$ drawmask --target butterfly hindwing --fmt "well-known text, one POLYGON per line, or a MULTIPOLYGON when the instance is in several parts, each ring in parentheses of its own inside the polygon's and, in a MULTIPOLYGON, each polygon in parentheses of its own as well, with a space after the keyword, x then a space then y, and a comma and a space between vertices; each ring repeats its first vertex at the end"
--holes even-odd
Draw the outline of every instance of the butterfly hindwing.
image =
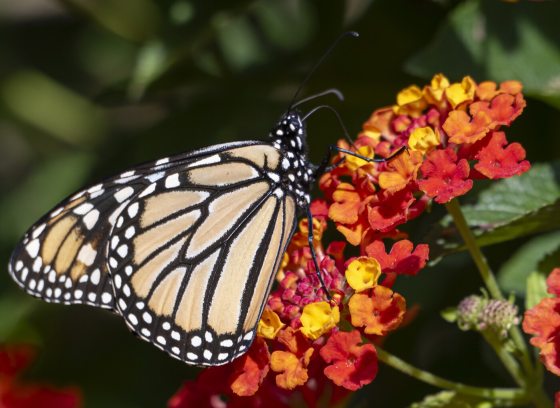
POLYGON ((174 356, 191 364, 208 365, 225 364, 244 352, 254 338, 254 333, 282 255, 295 225, 296 205, 294 199, 277 188, 281 158, 279 150, 267 144, 233 148, 201 157, 175 169, 148 186, 133 199, 122 212, 112 233, 108 257, 118 309, 134 332, 174 356))
POLYGON ((70 304, 75 303, 92 305, 110 309, 114 308, 114 297, 111 283, 108 277, 108 269, 105 261, 106 255, 107 241, 118 213, 127 205, 129 199, 145 186, 146 182, 137 176, 129 175, 124 176, 93 186, 74 195, 64 201, 29 230, 13 253, 10 262, 9 269, 15 281, 30 294, 50 302, 70 304))

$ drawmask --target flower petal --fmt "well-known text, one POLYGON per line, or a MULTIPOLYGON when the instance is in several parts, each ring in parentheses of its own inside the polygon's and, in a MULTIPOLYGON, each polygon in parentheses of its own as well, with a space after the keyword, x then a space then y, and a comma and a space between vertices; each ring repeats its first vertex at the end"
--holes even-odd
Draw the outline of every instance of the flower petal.
POLYGON ((375 258, 369 257, 360 257, 353 260, 348 266, 346 270, 345 275, 349 285, 356 291, 359 292, 372 288, 376 285, 381 273, 381 267, 379 263, 375 258))
POLYGON ((317 339, 334 328, 340 320, 340 315, 338 307, 336 305, 332 307, 328 302, 323 301, 306 305, 304 308, 300 319, 302 326, 300 330, 305 336, 313 340, 317 339))

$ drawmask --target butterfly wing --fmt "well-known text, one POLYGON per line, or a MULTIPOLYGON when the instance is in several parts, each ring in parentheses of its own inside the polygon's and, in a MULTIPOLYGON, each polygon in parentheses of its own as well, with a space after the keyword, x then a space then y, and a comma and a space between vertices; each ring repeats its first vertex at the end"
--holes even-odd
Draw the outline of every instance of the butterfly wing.
POLYGON ((187 363, 201 365, 218 365, 227 363, 246 351, 253 340, 256 327, 284 251, 295 227, 296 203, 291 195, 286 195, 280 187, 278 172, 282 158, 279 150, 267 144, 233 148, 200 158, 170 172, 144 189, 123 210, 111 235, 108 257, 118 309, 131 329, 141 337, 187 363))
POLYGON ((108 270, 105 262, 107 241, 117 216, 135 194, 145 186, 146 182, 136 176, 129 176, 125 176, 94 186, 67 199, 33 226, 26 234, 13 253, 9 265, 9 271, 15 281, 28 293, 49 302, 70 304, 74 303, 87 304, 111 309, 115 306, 112 286, 108 278, 108 270))
POLYGON ((16 283, 30 294, 49 302, 70 304, 75 303, 86 304, 114 310, 114 295, 107 265, 107 254, 109 238, 120 213, 138 193, 175 168, 234 146, 246 146, 256 143, 251 141, 218 145, 171 158, 167 158, 139 166, 116 177, 82 191, 66 199, 30 228, 12 254, 9 266, 9 271, 16 283))

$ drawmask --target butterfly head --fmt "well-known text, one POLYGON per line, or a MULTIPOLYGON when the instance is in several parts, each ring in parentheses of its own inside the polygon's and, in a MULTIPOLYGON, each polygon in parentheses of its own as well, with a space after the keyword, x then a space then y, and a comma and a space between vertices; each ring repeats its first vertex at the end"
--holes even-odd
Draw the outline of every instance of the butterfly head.
POLYGON ((305 127, 301 115, 296 111, 289 111, 283 115, 269 134, 275 147, 282 150, 296 152, 305 155, 307 150, 306 141, 306 136, 305 127))
POLYGON ((280 176, 283 184, 286 190, 295 196, 298 206, 305 209, 309 204, 310 200, 309 191, 312 180, 313 168, 307 157, 307 153, 306 134, 304 122, 301 115, 296 111, 287 111, 280 119, 270 133, 270 136, 273 146, 280 151, 282 158, 280 176))

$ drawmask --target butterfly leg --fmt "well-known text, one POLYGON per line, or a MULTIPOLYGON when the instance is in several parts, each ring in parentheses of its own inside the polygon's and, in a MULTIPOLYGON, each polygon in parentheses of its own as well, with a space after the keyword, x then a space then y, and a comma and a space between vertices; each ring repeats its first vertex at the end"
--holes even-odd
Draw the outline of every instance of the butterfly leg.
POLYGON ((320 164, 316 169, 314 173, 315 180, 316 179, 325 173, 331 171, 337 167, 344 162, 344 157, 339 160, 333 164, 329 165, 329 161, 333 154, 338 153, 342 153, 359 158, 371 163, 380 163, 389 161, 403 153, 408 148, 405 146, 403 146, 386 158, 369 158, 354 152, 347 149, 341 148, 335 145, 330 145, 325 156, 320 164))
POLYGON ((313 243, 313 236, 314 238, 313 229, 313 219, 310 208, 311 207, 307 206, 306 210, 308 222, 308 243, 314 265, 315 266, 316 274, 323 289, 329 301, 332 299, 328 290, 324 282, 319 265, 313 243))

